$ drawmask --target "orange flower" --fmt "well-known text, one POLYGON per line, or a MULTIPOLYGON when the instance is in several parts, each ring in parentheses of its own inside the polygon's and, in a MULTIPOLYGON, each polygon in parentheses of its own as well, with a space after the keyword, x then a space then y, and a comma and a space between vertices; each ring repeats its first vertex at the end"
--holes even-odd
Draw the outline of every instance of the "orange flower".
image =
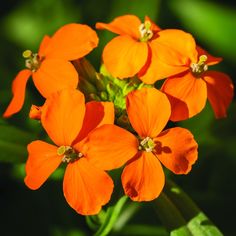
MULTIPOLYGON (((138 75, 143 82, 150 84, 154 83, 157 79, 163 79, 172 74, 181 72, 184 68, 178 67, 174 68, 162 62, 162 58, 171 57, 172 51, 170 48, 174 48, 175 44, 182 44, 182 51, 189 51, 188 42, 194 40, 191 35, 180 30, 174 30, 170 29, 166 30, 162 30, 147 17, 146 17, 143 24, 135 15, 124 15, 117 18, 109 24, 99 23, 95 24, 97 29, 106 29, 119 35, 109 42, 104 49, 103 54, 103 60, 105 65, 108 70, 114 77, 118 77, 121 79, 134 76, 138 73, 138 75), (170 37, 175 39, 175 43, 169 40, 170 37)), ((184 63, 180 60, 174 63, 181 65, 184 63)))
POLYGON ((86 215, 97 214, 100 210, 102 205, 106 204, 109 200, 113 189, 113 184, 112 180, 104 170, 95 167, 86 156, 86 150, 83 144, 88 134, 95 128, 104 124, 112 124, 114 121, 114 108, 112 103, 108 102, 97 102, 93 101, 86 104, 84 102, 84 95, 77 90, 64 90, 55 93, 47 99, 43 107, 41 117, 42 124, 51 139, 56 145, 49 144, 43 141, 38 140, 34 141, 28 145, 29 156, 26 165, 26 171, 25 184, 32 190, 38 189, 62 162, 67 163, 64 177, 63 186, 64 195, 69 205, 76 211, 81 214, 86 215))
POLYGON ((22 108, 24 101, 26 84, 30 76, 32 75, 33 81, 36 87, 43 97, 47 98, 53 92, 66 88, 76 88, 78 83, 78 75, 74 67, 69 61, 77 59, 82 57, 89 53, 98 43, 98 39, 95 31, 93 31, 89 26, 73 23, 72 24, 68 24, 62 27, 50 38, 45 36, 40 45, 38 53, 33 53, 29 50, 27 50, 22 54, 26 59, 26 65, 27 69, 21 70, 17 75, 12 84, 13 97, 3 116, 8 117, 18 112, 22 108))
POLYGON ((208 71, 209 66, 219 63, 221 59, 212 56, 192 42, 191 50, 187 53, 182 53, 181 48, 177 44, 174 49, 179 51, 174 54, 170 58, 166 58, 166 63, 180 59, 186 63, 181 66, 184 70, 180 73, 173 73, 164 83, 161 90, 167 94, 171 103, 171 107, 172 113, 170 119, 174 121, 184 120, 193 116, 200 112, 204 107, 208 97, 210 103, 213 108, 216 118, 221 118, 226 116, 227 109, 232 100, 234 88, 233 84, 229 76, 221 72, 213 71, 208 71))
POLYGON ((165 94, 162 93, 154 88, 141 88, 143 89, 134 91, 128 94, 127 99, 127 112, 131 125, 138 134, 138 139, 132 134, 125 130, 113 125, 104 125, 90 133, 88 137, 87 152, 88 160, 91 156, 91 162, 99 168, 109 170, 121 166, 128 161, 122 173, 122 182, 125 193, 133 200, 138 201, 149 201, 155 199, 159 195, 163 188, 164 184, 164 174, 160 162, 169 169, 176 174, 187 174, 197 159, 197 144, 189 131, 183 128, 172 128, 162 131, 169 119, 171 112, 169 101, 165 94))

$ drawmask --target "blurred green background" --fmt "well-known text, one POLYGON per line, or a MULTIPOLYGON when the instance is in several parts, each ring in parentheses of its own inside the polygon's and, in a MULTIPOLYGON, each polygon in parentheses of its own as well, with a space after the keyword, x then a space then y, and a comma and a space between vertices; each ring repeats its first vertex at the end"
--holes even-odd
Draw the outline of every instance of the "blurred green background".
MULTIPOLYGON (((234 82, 236 77, 236 48, 235 44, 236 34, 236 2, 227 0, 223 1, 166 0, 99 0, 66 0, 43 0, 39 1, 27 0, 9 0, 1 4, 0 13, 0 49, 1 53, 0 62, 0 74, 1 78, 0 95, 0 110, 2 115, 11 98, 11 82, 18 71, 24 68, 24 61, 21 55, 24 50, 29 49, 36 52, 42 37, 46 34, 51 35, 58 28, 66 23, 75 22, 84 23, 93 27, 97 21, 108 22, 117 16, 125 14, 134 14, 143 19, 145 15, 149 16, 162 28, 178 28, 191 33, 199 44, 213 55, 223 57, 223 62, 215 67, 230 75, 234 82)), ((43 101, 30 80, 27 86, 26 102, 21 112, 7 120, 0 118, 0 236, 7 236, 49 235, 56 236, 77 236, 92 235, 92 231, 86 225, 85 218, 78 215, 68 206, 63 196, 60 170, 54 174, 46 184, 37 191, 28 190, 23 182, 24 174, 24 164, 27 157, 26 144, 33 140, 46 137, 39 123, 28 119, 28 113, 31 103, 42 105, 43 101)), ((181 126, 191 130, 199 144, 199 159, 188 176, 172 176, 172 179, 180 185, 209 217, 222 231, 226 235, 235 235, 236 193, 236 105, 235 101, 230 105, 227 119, 215 120, 210 104, 197 116, 187 121, 181 122, 181 126)), ((137 212, 130 220, 126 226, 116 234, 120 235, 166 235, 150 203, 141 203, 137 212)), ((102 50, 106 42, 113 36, 110 32, 98 32, 100 39, 100 45, 88 57, 96 68, 99 67, 102 50)))

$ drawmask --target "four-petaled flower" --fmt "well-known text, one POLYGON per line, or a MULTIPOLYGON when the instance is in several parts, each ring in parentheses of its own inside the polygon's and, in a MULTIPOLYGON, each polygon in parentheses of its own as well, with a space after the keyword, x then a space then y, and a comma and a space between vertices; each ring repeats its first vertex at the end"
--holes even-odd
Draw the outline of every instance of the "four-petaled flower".
MULTIPOLYGON (((103 53, 103 61, 107 69, 113 76, 121 79, 131 77, 137 74, 144 83, 153 84, 156 80, 163 79, 172 74, 181 72, 181 67, 173 67, 163 62, 162 59, 167 57, 171 57, 172 51, 171 49, 175 47, 175 44, 181 44, 184 51, 188 51, 188 42, 194 39, 191 35, 181 30, 172 29, 162 30, 147 17, 145 17, 144 23, 141 23, 140 19, 133 15, 124 15, 117 18, 108 24, 102 23, 96 23, 96 29, 106 29, 119 35, 110 41, 105 47, 103 53), (175 41, 168 40, 172 37, 175 41)), ((178 61, 177 63, 183 63, 178 61)))
POLYGON ((18 112, 22 108, 24 101, 26 84, 30 76, 32 75, 33 81, 36 87, 43 97, 47 98, 53 92, 66 88, 76 88, 78 84, 78 74, 70 61, 75 60, 84 56, 97 46, 98 42, 98 38, 96 32, 86 25, 72 23, 64 26, 57 30, 52 37, 46 36, 43 39, 40 45, 38 53, 33 53, 29 50, 27 50, 22 54, 26 59, 26 69, 21 70, 17 75, 12 84, 13 97, 3 116, 8 117, 18 112))
POLYGON ((90 133, 87 140, 87 154, 92 157, 91 162, 99 168, 110 170, 122 165, 127 162, 122 174, 122 182, 125 193, 133 200, 138 201, 149 201, 155 199, 159 195, 163 188, 164 184, 164 174, 160 162, 169 169, 176 174, 187 174, 197 159, 197 144, 189 131, 183 128, 172 128, 162 131, 169 119, 171 112, 170 104, 166 95, 154 88, 142 88, 144 89, 134 91, 128 94, 127 99, 127 112, 131 125, 138 134, 138 138, 124 129, 114 125, 104 125, 90 133))
MULTIPOLYGON (((172 113, 170 119, 174 121, 184 120, 192 117, 202 111, 205 106, 208 97, 208 99, 214 111, 216 118, 226 117, 227 109, 233 98, 234 91, 234 87, 230 77, 226 74, 221 72, 208 70, 209 66, 219 63, 221 59, 212 56, 195 44, 195 41, 190 41, 187 43, 189 46, 188 51, 182 51, 182 45, 176 44, 172 54, 170 58, 165 58, 167 65, 172 62, 173 68, 178 67, 182 69, 182 73, 173 73, 164 83, 161 90, 167 94, 171 104, 171 109, 172 113), (174 64, 179 60, 183 61, 182 65, 174 64)), ((176 39, 169 38, 174 42, 176 39)))
POLYGON ((34 190, 39 188, 56 169, 63 162, 67 164, 64 176, 63 187, 64 195, 69 205, 80 214, 87 215, 96 214, 100 211, 101 207, 109 201, 113 188, 113 181, 103 169, 96 168, 90 161, 87 157, 86 150, 83 145, 88 134, 94 129, 104 124, 112 124, 114 121, 114 108, 112 103, 108 102, 93 102, 84 103, 84 95, 76 89, 72 90, 64 90, 55 93, 47 99, 42 109, 41 118, 42 124, 50 138, 56 145, 49 144, 41 140, 34 141, 28 145, 29 156, 26 165, 26 172, 25 183, 29 188, 34 190))

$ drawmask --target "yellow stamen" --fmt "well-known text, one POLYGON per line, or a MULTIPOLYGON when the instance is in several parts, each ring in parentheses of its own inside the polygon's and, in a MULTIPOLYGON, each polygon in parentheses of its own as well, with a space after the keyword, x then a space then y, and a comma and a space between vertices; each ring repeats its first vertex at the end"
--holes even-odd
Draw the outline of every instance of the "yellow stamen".
POLYGON ((38 68, 39 68, 41 63, 43 59, 39 57, 40 56, 36 53, 33 53, 33 52, 29 50, 25 50, 22 55, 26 60, 25 61, 25 66, 33 72, 36 72, 38 68))
POLYGON ((201 76, 204 72, 208 70, 208 65, 206 63, 207 59, 208 59, 206 55, 202 55, 199 57, 199 61, 196 63, 192 63, 190 66, 192 72, 195 77, 201 77, 201 76))
POLYGON ((148 137, 146 137, 146 138, 140 141, 140 144, 138 148, 139 150, 143 150, 147 152, 152 152, 154 149, 156 144, 155 143, 152 138, 148 137))
POLYGON ((31 53, 33 52, 29 50, 25 50, 22 55, 23 57, 27 59, 31 57, 33 53, 31 53))
POLYGON ((62 162, 69 163, 71 163, 77 160, 83 156, 83 154, 79 152, 76 152, 72 147, 68 146, 60 146, 57 150, 57 155, 62 156, 62 162))
POLYGON ((139 28, 140 36, 141 34, 140 41, 142 42, 146 42, 152 38, 153 37, 153 33, 151 29, 151 25, 152 25, 150 21, 146 21, 140 25, 139 28))

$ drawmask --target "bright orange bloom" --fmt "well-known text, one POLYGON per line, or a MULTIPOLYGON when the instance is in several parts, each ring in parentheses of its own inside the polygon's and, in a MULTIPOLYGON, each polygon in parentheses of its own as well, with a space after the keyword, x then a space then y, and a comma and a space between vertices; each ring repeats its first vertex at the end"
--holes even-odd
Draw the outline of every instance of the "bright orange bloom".
POLYGON ((55 93, 47 99, 43 107, 41 117, 41 122, 47 133, 55 145, 49 144, 43 141, 38 140, 34 141, 28 145, 29 156, 26 165, 26 172, 25 183, 29 188, 34 190, 40 187, 62 162, 67 164, 64 176, 63 185, 64 195, 69 205, 76 211, 81 214, 86 215, 96 214, 100 211, 101 207, 109 201, 113 188, 113 181, 103 169, 95 167, 88 158, 83 144, 88 134, 94 129, 104 124, 112 124, 114 121, 114 108, 112 103, 108 102, 99 102, 93 101, 85 104, 83 94, 77 90, 63 90, 55 93))
MULTIPOLYGON (((175 48, 175 44, 180 44, 183 46, 182 51, 189 51, 188 42, 194 40, 191 35, 180 30, 166 29, 168 30, 162 30, 147 17, 145 19, 143 24, 140 19, 133 15, 124 15, 117 18, 108 24, 100 23, 95 24, 97 29, 106 29, 119 35, 109 42, 104 49, 103 54, 103 60, 107 69, 113 76, 121 79, 133 76, 137 74, 144 83, 153 84, 156 80, 163 79, 174 73, 180 73, 183 69, 177 66, 174 68, 162 62, 162 58, 171 57, 173 52, 169 49, 175 48), (175 42, 169 40, 170 37, 175 39, 175 42)), ((174 63, 177 65, 182 65, 183 63, 180 59, 174 63)))
POLYGON ((179 67, 183 68, 182 73, 175 73, 164 82, 161 90, 167 94, 171 103, 171 107, 172 113, 170 119, 174 121, 184 120, 193 116, 200 112, 204 107, 208 98, 211 105, 214 111, 216 118, 221 118, 226 116, 227 109, 233 98, 234 88, 233 84, 229 76, 221 72, 213 71, 208 71, 209 66, 219 63, 221 59, 212 56, 196 45, 193 40, 191 44, 189 41, 188 45, 192 45, 187 53, 183 53, 181 50, 182 46, 175 45, 175 50, 178 50, 178 53, 172 54, 170 58, 166 58, 166 62, 181 60, 185 63, 179 67))
POLYGON ((74 67, 69 61, 75 60, 84 56, 97 46, 98 42, 98 38, 95 31, 85 25, 72 23, 61 27, 50 39, 49 36, 45 36, 40 45, 38 53, 33 53, 27 49, 23 54, 26 59, 26 65, 27 69, 21 70, 17 75, 12 84, 13 97, 3 116, 8 117, 18 112, 23 106, 25 95, 26 84, 30 76, 32 75, 33 81, 36 87, 43 97, 47 98, 53 92, 66 88, 76 88, 78 83, 78 75, 74 67))
POLYGON ((122 182, 125 193, 133 200, 138 201, 149 201, 155 199, 159 195, 163 188, 165 180, 161 163, 166 167, 176 174, 187 174, 197 159, 197 144, 189 131, 183 128, 172 128, 162 131, 169 119, 171 112, 170 104, 165 94, 153 88, 141 88, 143 89, 134 91, 128 94, 127 99, 127 112, 131 125, 138 134, 138 138, 129 132, 114 125, 104 125, 90 133, 88 137, 88 143, 87 152, 88 158, 92 157, 91 162, 98 167, 108 170, 115 168, 122 165, 128 161, 122 173, 122 182))

